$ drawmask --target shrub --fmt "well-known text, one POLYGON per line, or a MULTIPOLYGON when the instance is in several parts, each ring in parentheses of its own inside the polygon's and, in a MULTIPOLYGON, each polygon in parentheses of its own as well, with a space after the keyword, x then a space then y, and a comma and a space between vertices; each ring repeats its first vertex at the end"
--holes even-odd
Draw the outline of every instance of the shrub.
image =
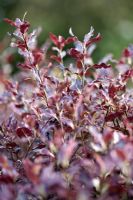
POLYGON ((50 42, 46 42, 42 47, 38 47, 37 43, 38 29, 30 33, 29 32, 30 23, 25 20, 16 19, 15 22, 9 19, 5 19, 6 22, 15 28, 15 32, 9 35, 13 38, 10 46, 17 48, 19 53, 23 58, 23 62, 19 63, 18 67, 22 69, 14 78, 4 74, 4 68, 1 76, 0 85, 4 88, 0 98, 0 147, 1 151, 0 156, 0 197, 4 200, 52 199, 63 200, 85 200, 92 199, 100 200, 129 199, 133 198, 133 159, 132 155, 133 149, 133 90, 126 85, 132 85, 133 70, 132 66, 133 60, 133 47, 130 46, 124 50, 120 59, 116 61, 111 55, 107 55, 96 64, 93 63, 92 54, 96 44, 101 38, 100 34, 94 37, 94 30, 91 26, 90 32, 85 35, 82 43, 73 33, 71 28, 69 32, 70 36, 66 39, 62 36, 57 36, 50 32, 50 38, 54 45, 51 50, 47 51, 50 42), (65 57, 67 57, 67 61, 63 62, 65 57))

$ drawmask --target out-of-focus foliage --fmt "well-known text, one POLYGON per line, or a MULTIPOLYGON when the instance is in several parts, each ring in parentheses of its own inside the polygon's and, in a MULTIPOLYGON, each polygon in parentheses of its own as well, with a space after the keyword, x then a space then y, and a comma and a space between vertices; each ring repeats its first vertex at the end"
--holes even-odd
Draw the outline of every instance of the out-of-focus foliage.
MULTIPOLYGON (((81 37, 88 31, 92 24, 97 32, 98 31, 102 34, 103 38, 103 44, 99 44, 97 52, 95 55, 95 58, 99 58, 106 54, 104 52, 113 52, 116 57, 118 57, 122 48, 126 47, 130 43, 132 43, 133 39, 133 14, 132 16, 133 1, 131 0, 84 0, 0 0, 0 15, 1 19, 4 17, 16 18, 16 16, 22 17, 26 10, 28 13, 27 18, 29 19, 35 28, 39 23, 43 28, 43 32, 41 36, 41 42, 48 36, 48 32, 51 31, 57 34, 61 33, 65 36, 67 35, 69 27, 73 27, 73 31, 81 37)), ((3 28, 0 34, 1 39, 8 27, 1 22, 3 28)))

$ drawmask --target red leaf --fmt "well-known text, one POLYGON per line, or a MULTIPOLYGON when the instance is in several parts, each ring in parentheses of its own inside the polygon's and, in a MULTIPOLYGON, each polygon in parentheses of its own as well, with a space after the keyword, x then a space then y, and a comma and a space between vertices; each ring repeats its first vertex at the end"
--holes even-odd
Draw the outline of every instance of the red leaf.
POLYGON ((55 45, 58 46, 58 40, 57 36, 52 33, 49 34, 50 38, 55 45))
POLYGON ((25 23, 24 21, 22 25, 20 25, 20 30, 22 34, 23 32, 23 34, 28 31, 28 30, 30 26, 29 22, 25 21, 25 23))
POLYGON ((9 184, 14 182, 14 178, 11 176, 7 174, 3 174, 1 175, 0 176, 0 183, 3 184, 9 184))
POLYGON ((15 22, 7 18, 4 18, 4 21, 12 26, 16 27, 16 26, 15 22))
POLYGON ((25 63, 18 63, 17 66, 22 68, 25 69, 32 69, 36 66, 33 65, 30 65, 25 63))
POLYGON ((9 148, 11 148, 12 149, 18 145, 14 142, 8 142, 6 145, 7 150, 9 148))
POLYGON ((90 39, 86 44, 87 47, 93 43, 97 42, 101 40, 101 35, 99 34, 94 38, 90 39))
POLYGON ((27 137, 25 136, 31 137, 33 134, 31 130, 25 127, 21 127, 17 129, 16 132, 17 136, 21 138, 22 137, 27 137))
POLYGON ((76 41, 78 39, 75 37, 68 37, 65 41, 65 43, 66 45, 72 43, 76 41))
POLYGON ((109 95, 110 98, 114 98, 117 93, 117 92, 122 91, 126 90, 125 89, 125 86, 120 86, 122 85, 118 86, 115 86, 111 84, 110 85, 108 89, 109 95))
POLYGON ((131 55, 130 51, 129 51, 127 47, 123 52, 123 56, 126 57, 130 57, 131 55))
POLYGON ((35 184, 39 183, 39 175, 41 167, 39 164, 35 164, 30 161, 29 159, 25 159, 23 162, 24 169, 29 180, 33 182, 35 184))
POLYGON ((103 137, 106 144, 108 144, 112 141, 113 137, 113 131, 110 131, 106 133, 105 134, 103 137))
POLYGON ((6 156, 1 155, 0 158, 0 165, 1 167, 6 169, 9 168, 9 164, 6 156))
POLYGON ((91 72, 88 68, 85 73, 85 74, 86 77, 90 77, 91 76, 91 72))
POLYGON ((117 112, 113 113, 109 113, 106 117, 105 120, 108 121, 112 121, 116 118, 121 118, 123 113, 124 112, 117 112))
POLYGON ((44 54, 42 50, 38 49, 37 49, 32 52, 34 57, 34 65, 38 64, 43 60, 44 56, 44 54))
POLYGON ((17 44, 18 48, 19 48, 23 51, 27 48, 25 43, 20 41, 17 41, 17 44))
POLYGON ((111 84, 108 89, 109 95, 109 97, 114 98, 114 97, 116 93, 116 87, 115 86, 111 84))
POLYGON ((7 54, 6 61, 11 64, 13 62, 14 58, 15 57, 11 54, 9 54, 8 56, 7 54))
POLYGON ((58 43, 57 47, 60 49, 63 49, 65 45, 65 41, 64 37, 59 35, 58 38, 58 43))
POLYGON ((76 149, 77 143, 72 139, 67 142, 69 143, 64 143, 61 148, 59 152, 58 153, 58 159, 57 157, 58 161, 58 165, 59 164, 63 165, 61 166, 65 168, 66 167, 68 167, 70 160, 74 152, 75 147, 76 149))
POLYGON ((77 68, 82 69, 83 69, 83 65, 81 61, 82 60, 77 60, 77 68))
POLYGON ((116 149, 116 152, 119 158, 124 161, 125 159, 126 161, 126 156, 123 150, 121 149, 116 149))
POLYGON ((59 35, 58 37, 52 33, 50 33, 50 38, 55 45, 56 46, 60 49, 64 49, 63 48, 65 45, 65 41, 64 37, 59 35))
POLYGON ((121 75, 122 79, 122 81, 124 81, 128 80, 128 79, 133 77, 133 69, 131 69, 127 70, 124 74, 121 75))
POLYGON ((14 89, 14 86, 12 82, 8 80, 4 80, 3 82, 6 88, 6 89, 10 91, 10 90, 14 89))
POLYGON ((69 54, 73 57, 77 59, 81 59, 82 60, 84 56, 84 55, 75 49, 73 48, 71 48, 69 52, 69 54))
POLYGON ((107 65, 104 63, 100 63, 102 64, 96 64, 92 66, 97 69, 103 68, 107 69, 105 68, 110 68, 111 66, 112 65, 107 65))
POLYGON ((53 55, 49 57, 59 63, 61 63, 61 58, 59 56, 53 55))
POLYGON ((133 120, 133 116, 130 116, 126 118, 129 120, 127 121, 132 122, 133 120))

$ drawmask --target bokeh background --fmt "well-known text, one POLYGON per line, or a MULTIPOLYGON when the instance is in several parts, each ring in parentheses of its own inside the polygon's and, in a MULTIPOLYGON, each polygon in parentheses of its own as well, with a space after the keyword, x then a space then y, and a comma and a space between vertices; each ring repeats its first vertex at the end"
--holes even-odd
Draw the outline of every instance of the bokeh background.
POLYGON ((65 36, 67 36, 69 28, 72 27, 74 33, 82 39, 83 35, 89 31, 91 25, 95 28, 96 32, 100 32, 102 34, 103 40, 98 44, 98 48, 94 55, 96 60, 100 58, 106 54, 112 52, 117 59, 120 56, 122 49, 132 43, 133 43, 133 0, 0 0, 0 41, 4 37, 6 32, 10 30, 10 28, 7 24, 3 22, 3 18, 6 17, 13 19, 17 17, 22 18, 25 12, 28 11, 27 18, 31 23, 33 28, 40 26, 42 25, 43 31, 40 37, 40 42, 44 41, 48 37, 48 33, 51 32, 65 36))

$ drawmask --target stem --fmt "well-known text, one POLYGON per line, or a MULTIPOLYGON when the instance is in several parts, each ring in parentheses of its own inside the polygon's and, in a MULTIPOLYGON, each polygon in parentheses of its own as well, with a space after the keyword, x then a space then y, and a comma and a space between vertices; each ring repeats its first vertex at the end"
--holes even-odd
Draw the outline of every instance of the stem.
POLYGON ((30 144, 28 148, 24 157, 25 159, 27 157, 32 146, 35 140, 34 138, 33 140, 30 144))
POLYGON ((109 112, 109 109, 108 109, 105 116, 102 128, 102 133, 104 128, 106 121, 105 120, 109 112))
POLYGON ((82 68, 83 72, 82 81, 82 90, 84 88, 85 82, 85 75, 86 71, 85 66, 85 56, 87 52, 86 46, 84 44, 83 50, 83 54, 84 56, 82 62, 82 68))
MULTIPOLYGON (((38 67, 38 65, 36 65, 35 68, 33 68, 34 73, 36 74, 40 84, 43 85, 43 81, 42 81, 40 73, 38 67)), ((22 37, 23 35, 23 39, 26 46, 26 48, 29 54, 29 61, 32 66, 32 63, 30 57, 30 51, 28 47, 27 42, 23 33, 22 37)), ((45 101, 48 107, 48 102, 46 90, 44 88, 44 93, 45 101)), ((37 80, 37 79, 36 78, 36 80, 37 80)))
POLYGON ((56 106, 58 113, 60 123, 62 132, 64 132, 64 129, 63 124, 61 118, 61 112, 59 106, 58 102, 57 104, 56 102, 56 106))
POLYGON ((58 56, 59 55, 61 59, 61 60, 60 64, 62 69, 63 74, 63 79, 66 80, 65 70, 64 65, 63 59, 61 55, 62 51, 60 48, 58 56), (62 67, 63 67, 64 68, 62 68, 62 67))
POLYGON ((113 120, 114 127, 116 127, 117 126, 115 122, 115 120, 113 120))
MULTIPOLYGON (((34 71, 38 78, 40 84, 43 85, 43 82, 41 78, 40 72, 38 68, 38 66, 36 66, 36 69, 35 67, 34 71)), ((48 108, 48 102, 47 93, 45 89, 46 88, 43 88, 45 101, 47 105, 48 108)))
POLYGON ((85 82, 85 71, 84 60, 82 63, 83 68, 82 66, 83 73, 82 78, 82 90, 84 88, 85 82))
POLYGON ((71 163, 74 157, 74 156, 78 150, 81 146, 81 143, 79 143, 75 149, 73 153, 69 162, 70 163, 71 163))
POLYGON ((116 117, 116 122, 118 126, 119 128, 120 126, 119 121, 116 117))

